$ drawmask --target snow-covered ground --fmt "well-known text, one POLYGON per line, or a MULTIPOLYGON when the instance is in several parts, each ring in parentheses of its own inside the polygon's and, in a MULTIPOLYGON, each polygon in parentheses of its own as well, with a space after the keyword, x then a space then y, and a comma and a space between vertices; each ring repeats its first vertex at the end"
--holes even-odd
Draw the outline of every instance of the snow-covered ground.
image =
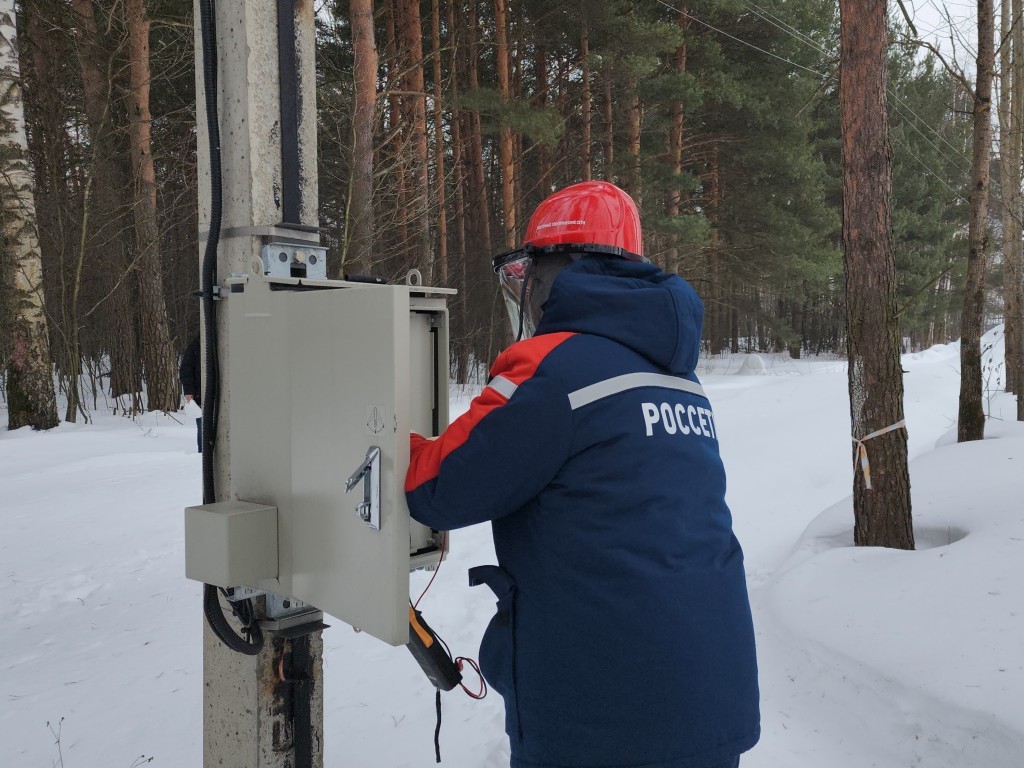
MULTIPOLYGON (((992 393, 985 442, 955 445, 959 350, 955 344, 904 357, 917 552, 852 548, 851 457, 845 368, 843 362, 765 359, 764 376, 739 375, 741 356, 705 362, 700 371, 715 408, 737 533, 745 548, 761 670, 763 738, 743 760, 744 768, 1020 768, 1024 762, 1024 426, 1015 422, 1013 399, 992 393)), ((184 579, 182 509, 200 499, 200 467, 193 422, 183 417, 147 416, 135 421, 98 413, 92 425, 64 424, 48 433, 0 432, 0 767, 128 768, 152 757, 151 766, 196 766, 202 763, 201 587, 184 579)), ((411 657, 331 620, 325 635, 325 763, 333 768, 433 766, 434 693, 411 657)), ((455 533, 453 550, 420 608, 457 654, 474 656, 494 604, 489 591, 466 588, 466 568, 494 560, 487 526, 455 533)), ((480 703, 456 692, 445 695, 442 752, 445 766, 472 768, 508 765, 500 698, 493 694, 480 703)), ((998 330, 988 335, 990 384, 1001 378, 1002 346, 998 330)), ((415 574, 412 592, 418 594, 427 576, 415 574)))

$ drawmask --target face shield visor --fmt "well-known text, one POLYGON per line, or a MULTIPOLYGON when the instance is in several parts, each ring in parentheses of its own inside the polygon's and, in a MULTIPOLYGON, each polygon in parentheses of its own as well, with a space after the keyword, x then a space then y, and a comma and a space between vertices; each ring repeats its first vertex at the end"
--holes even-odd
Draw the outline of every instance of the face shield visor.
POLYGON ((512 332, 516 341, 533 336, 538 326, 553 284, 559 273, 573 261, 585 255, 578 252, 561 251, 553 252, 549 249, 539 249, 527 246, 522 249, 497 256, 493 259, 494 270, 498 276, 502 297, 508 312, 512 332))

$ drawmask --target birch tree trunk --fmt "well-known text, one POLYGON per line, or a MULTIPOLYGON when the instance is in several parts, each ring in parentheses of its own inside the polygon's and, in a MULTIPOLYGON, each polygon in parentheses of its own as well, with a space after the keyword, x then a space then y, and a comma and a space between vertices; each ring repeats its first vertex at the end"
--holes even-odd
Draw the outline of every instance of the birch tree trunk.
POLYGON ((0 0, 0 162, 3 166, 2 191, 2 219, 3 247, 0 256, 5 287, 11 308, 10 324, 11 334, 6 371, 8 402, 8 430, 29 426, 35 429, 48 429, 58 424, 49 346, 47 321, 44 308, 42 263, 36 224, 32 174, 27 162, 27 144, 16 42, 16 18, 13 0, 0 0))
POLYGON ((349 4, 354 56, 354 102, 352 126, 353 134, 353 151, 348 247, 342 271, 356 273, 368 269, 371 263, 374 232, 373 185, 374 162, 373 141, 376 115, 377 79, 379 59, 375 41, 373 0, 354 0, 349 4))
POLYGON ((151 23, 146 17, 145 0, 127 0, 126 7, 129 40, 130 86, 129 132, 133 173, 133 206, 138 254, 137 278, 139 287, 142 353, 147 394, 147 408, 151 411, 177 411, 181 400, 177 368, 177 356, 171 339, 163 285, 162 265, 160 254, 156 176, 151 147, 150 85, 151 81, 149 36, 151 23))
POLYGON ((989 158, 991 142, 991 95, 994 64, 994 21, 992 0, 978 0, 978 50, 976 64, 977 77, 974 100, 974 131, 970 194, 969 248, 961 323, 961 382, 958 421, 958 442, 983 439, 985 422, 983 406, 983 381, 980 344, 984 311, 988 242, 987 218, 989 189, 989 158))
POLYGON ((840 118, 842 150, 844 271, 846 279, 850 409, 854 452, 854 536, 856 545, 914 549, 907 453, 907 432, 903 426, 903 387, 896 302, 895 262, 892 241, 892 168, 888 136, 886 38, 886 0, 840 0, 840 118), (861 464, 865 450, 870 463, 870 472, 861 464))

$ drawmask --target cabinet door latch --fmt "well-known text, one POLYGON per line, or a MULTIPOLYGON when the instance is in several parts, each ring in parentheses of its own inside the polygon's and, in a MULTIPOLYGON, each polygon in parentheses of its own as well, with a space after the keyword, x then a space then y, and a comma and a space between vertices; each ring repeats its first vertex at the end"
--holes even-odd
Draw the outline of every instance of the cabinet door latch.
POLYGON ((349 478, 344 486, 347 493, 362 481, 363 488, 363 501, 356 505, 356 510, 360 518, 371 528, 380 531, 380 475, 381 451, 379 446, 371 446, 368 450, 364 461, 349 478))

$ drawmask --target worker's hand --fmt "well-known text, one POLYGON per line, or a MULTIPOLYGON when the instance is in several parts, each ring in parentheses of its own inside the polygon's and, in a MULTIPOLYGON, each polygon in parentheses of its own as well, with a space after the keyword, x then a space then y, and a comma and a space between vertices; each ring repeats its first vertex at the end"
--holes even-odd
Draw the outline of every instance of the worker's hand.
POLYGON ((192 401, 193 399, 193 395, 186 394, 185 397, 184 395, 186 404, 192 401))

